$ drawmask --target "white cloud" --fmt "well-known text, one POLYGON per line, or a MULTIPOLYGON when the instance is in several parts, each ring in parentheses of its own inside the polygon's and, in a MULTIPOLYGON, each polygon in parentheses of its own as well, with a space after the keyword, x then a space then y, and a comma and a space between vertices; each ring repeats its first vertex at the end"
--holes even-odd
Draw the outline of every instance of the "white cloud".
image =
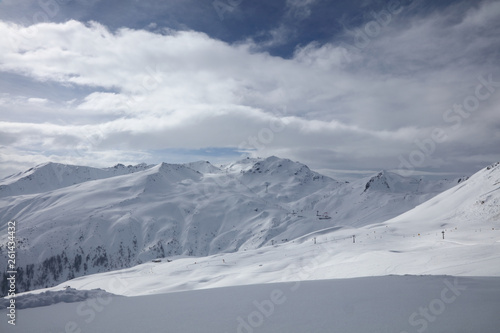
POLYGON ((287 0, 286 4, 288 8, 288 14, 291 18, 299 20, 302 20, 307 18, 311 15, 311 11, 310 6, 316 2, 318 1, 316 0, 287 0))
POLYGON ((44 104, 48 103, 48 99, 42 98, 28 98, 28 102, 32 104, 44 104))
MULTIPOLYGON (((71 21, 62 24, 46 23, 27 28, 0 21, 0 32, 9 38, 0 40, 0 71, 17 73, 41 82, 56 82, 82 91, 79 99, 55 102, 50 97, 2 95, 0 106, 2 113, 17 107, 22 113, 2 117, 1 127, 9 146, 9 160, 20 161, 25 159, 14 157, 16 151, 22 156, 34 148, 33 160, 42 160, 42 156, 63 160, 92 137, 97 138, 86 152, 93 162, 96 154, 109 154, 105 161, 117 158, 130 159, 149 156, 149 150, 171 148, 197 149, 205 147, 234 147, 255 148, 258 154, 279 154, 308 162, 318 158, 318 166, 345 169, 362 165, 371 168, 397 168, 399 157, 415 149, 414 140, 428 138, 436 127, 448 128, 454 123, 443 121, 443 114, 456 103, 462 103, 467 96, 474 93, 478 76, 494 73, 493 80, 500 81, 499 65, 490 57, 492 48, 500 48, 500 29, 496 19, 500 17, 500 6, 491 1, 465 13, 447 12, 401 21, 397 17, 362 49, 344 49, 352 34, 343 34, 344 45, 338 39, 326 44, 312 43, 297 49, 292 59, 285 59, 258 52, 250 43, 226 44, 201 33, 188 31, 159 34, 142 30, 122 29, 112 33, 100 24, 71 21), (28 30, 36 32, 36 38, 26 38, 28 30), (477 36, 474 31, 488 29, 487 33, 477 36)), ((477 147, 480 143, 469 136, 494 137, 499 123, 495 103, 500 100, 500 92, 480 104, 480 110, 461 120, 460 129, 448 131, 450 141, 439 144, 441 156, 448 154, 447 165, 460 162, 460 146, 477 147)), ((311 1, 288 3, 300 8, 312 5, 311 1)), ((481 156, 492 156, 491 147, 478 151, 481 156)), ((424 166, 435 165, 431 156, 424 166)))

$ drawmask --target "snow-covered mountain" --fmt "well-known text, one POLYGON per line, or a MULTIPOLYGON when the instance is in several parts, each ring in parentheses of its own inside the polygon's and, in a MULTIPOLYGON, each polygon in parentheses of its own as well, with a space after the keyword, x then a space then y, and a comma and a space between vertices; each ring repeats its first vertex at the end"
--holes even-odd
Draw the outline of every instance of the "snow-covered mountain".
POLYGON ((350 226, 354 226, 358 227, 386 220, 405 212, 426 201, 438 194, 464 181, 467 177, 452 179, 432 180, 419 178, 403 177, 397 174, 386 171, 382 171, 376 175, 359 180, 351 183, 348 191, 344 188, 340 189, 336 192, 332 193, 336 200, 327 201, 324 205, 326 211, 335 212, 335 217, 350 226))
POLYGON ((118 164, 113 167, 101 169, 89 167, 69 165, 48 162, 39 165, 24 172, 12 175, 0 180, 0 197, 12 196, 14 195, 40 193, 49 191, 92 180, 103 179, 119 175, 128 174, 150 168, 152 165, 141 164, 134 166, 130 165, 126 167, 122 164, 118 164))
MULTIPOLYGON (((120 165, 104 169, 48 163, 4 179, 0 183, 0 197, 1 245, 6 243, 6 221, 17 220, 18 258, 18 287, 20 291, 49 286, 79 276, 133 266, 158 257, 185 256, 203 256, 254 249, 264 246, 288 242, 317 231, 343 227, 359 227, 393 218, 453 186, 462 180, 433 182, 402 177, 385 171, 373 176, 350 183, 337 181, 310 170, 306 165, 277 157, 271 157, 264 159, 247 158, 218 168, 205 161, 186 164, 170 164, 127 166, 120 165)), ((5 253, 5 247, 0 246, 0 255, 5 253)), ((0 269, 4 270, 5 260, 0 263, 0 269)))
POLYGON ((450 226, 456 227, 460 226, 471 228, 491 225, 500 222, 500 161, 481 170, 473 175, 466 181, 460 181, 458 185, 448 190, 443 192, 415 208, 386 222, 389 225, 396 227, 403 227, 407 224, 417 227, 421 227, 427 224, 434 228, 441 228, 445 229, 450 226))
POLYGON ((68 286, 81 290, 99 288, 115 294, 133 296, 244 285, 392 275, 432 275, 500 277, 500 162, 480 171, 465 181, 401 215, 384 222, 361 227, 329 228, 311 233, 288 242, 235 252, 196 257, 176 256, 173 261, 149 262, 123 270, 96 274, 73 279, 51 289, 56 291, 68 286))
MULTIPOLYGON (((337 330, 344 332, 483 332, 498 333, 500 297, 500 162, 486 168, 464 181, 410 210, 387 221, 360 227, 330 228, 313 232, 288 242, 228 253, 218 253, 199 257, 175 256, 171 260, 151 261, 122 270, 88 275, 73 279, 51 288, 18 295, 16 302, 19 319, 14 329, 29 332, 52 332, 67 328, 83 332, 152 332, 163 331, 202 332, 319 332, 337 330), (123 313, 135 313, 125 318, 123 313)), ((405 192, 402 183, 413 183, 412 191, 417 191, 417 182, 383 173, 355 186, 358 195, 369 192, 389 193, 405 192)), ((202 181, 203 176, 185 170, 183 166, 160 165, 154 168, 168 173, 188 175, 192 181, 202 181)), ((2 299, 0 313, 6 314, 10 299, 2 299)), ((257 169, 265 163, 249 167, 233 166, 244 172, 257 169)), ((5 320, 0 322, 0 329, 10 331, 11 327, 5 320)), ((164 179, 164 185, 173 185, 164 179)), ((155 177, 157 184, 162 177, 155 177)))

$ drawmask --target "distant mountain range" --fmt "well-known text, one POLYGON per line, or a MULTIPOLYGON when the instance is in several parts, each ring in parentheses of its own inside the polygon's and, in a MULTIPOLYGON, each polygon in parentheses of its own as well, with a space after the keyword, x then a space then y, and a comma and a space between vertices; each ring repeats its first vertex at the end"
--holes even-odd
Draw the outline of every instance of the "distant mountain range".
MULTIPOLYGON (((309 233, 330 228, 359 227, 382 222, 400 215, 446 190, 463 183, 467 178, 435 181, 404 177, 385 171, 351 182, 338 181, 310 170, 306 165, 273 156, 265 159, 249 158, 218 167, 204 161, 185 164, 169 164, 125 166, 120 164, 105 169, 50 163, 43 164, 24 172, 0 180, 0 255, 6 255, 7 221, 16 220, 18 245, 18 290, 23 291, 54 285, 75 277, 133 266, 152 259, 173 256, 204 256, 218 253, 240 251, 291 241, 309 233)), ((5 271, 6 260, 1 260, 0 270, 5 271)), ((3 278, 2 295, 7 288, 3 278)))

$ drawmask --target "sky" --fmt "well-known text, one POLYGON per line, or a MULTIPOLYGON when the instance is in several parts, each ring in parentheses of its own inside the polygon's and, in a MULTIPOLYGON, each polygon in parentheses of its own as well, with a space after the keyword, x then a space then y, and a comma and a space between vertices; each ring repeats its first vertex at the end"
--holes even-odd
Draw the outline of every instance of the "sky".
POLYGON ((273 155, 302 162, 314 169, 331 175, 366 174, 384 169, 398 172, 403 175, 468 175, 500 159, 500 1, 360 0, 351 1, 311 0, 186 0, 181 1, 87 0, 0 0, 0 178, 49 161, 60 163, 105 167, 117 164, 174 163, 208 160, 215 164, 238 160, 247 156, 264 157, 273 155))

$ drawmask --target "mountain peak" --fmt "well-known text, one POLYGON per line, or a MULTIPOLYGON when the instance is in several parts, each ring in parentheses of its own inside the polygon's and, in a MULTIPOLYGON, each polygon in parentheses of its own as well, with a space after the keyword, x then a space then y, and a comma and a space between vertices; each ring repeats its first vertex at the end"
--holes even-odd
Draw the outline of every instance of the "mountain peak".
POLYGON ((364 193, 370 190, 378 191, 401 192, 414 191, 418 190, 420 180, 408 177, 404 177, 392 172, 385 170, 381 170, 379 173, 371 177, 365 185, 364 193))
POLYGON ((262 184, 266 184, 276 193, 281 191, 278 187, 274 187, 274 184, 278 183, 287 184, 295 186, 323 186, 329 183, 335 182, 335 180, 329 177, 320 174, 311 170, 307 165, 284 158, 279 158, 275 156, 273 156, 256 161, 252 166, 242 171, 244 182, 248 185, 262 188, 262 184))
POLYGON ((183 164, 171 164, 163 162, 156 166, 157 172, 151 175, 152 179, 156 179, 156 174, 161 174, 164 179, 167 183, 174 183, 179 182, 185 179, 190 179, 195 180, 199 179, 202 175, 199 171, 194 170, 183 164))
POLYGON ((197 162, 192 162, 184 164, 187 167, 201 173, 202 174, 208 174, 219 173, 223 171, 219 168, 213 165, 208 161, 195 161, 197 162))
POLYGON ((289 159, 285 159, 279 158, 275 156, 272 156, 256 162, 250 169, 245 172, 250 173, 259 173, 272 174, 286 172, 289 174, 297 175, 300 173, 310 170, 306 165, 298 162, 294 162, 289 159))
POLYGON ((371 177, 369 181, 366 183, 365 187, 364 192, 368 191, 369 189, 376 190, 390 190, 391 188, 387 179, 386 171, 382 170, 376 175, 371 177))
POLYGON ((171 164, 163 162, 157 166, 159 172, 168 173, 180 173, 184 172, 191 173, 195 173, 200 174, 200 172, 196 171, 183 164, 171 164))

